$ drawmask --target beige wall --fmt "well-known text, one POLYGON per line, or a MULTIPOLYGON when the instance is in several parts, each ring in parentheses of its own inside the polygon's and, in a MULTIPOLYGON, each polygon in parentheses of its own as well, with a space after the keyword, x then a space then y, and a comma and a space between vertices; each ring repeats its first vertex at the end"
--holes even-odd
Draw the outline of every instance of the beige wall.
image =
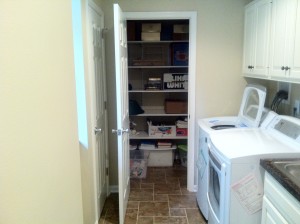
MULTIPOLYGON (((300 100, 300 84, 293 84, 295 83, 291 84, 291 90, 289 94, 289 102, 285 103, 281 103, 278 109, 277 113, 280 114, 286 115, 293 116, 293 111, 295 100, 300 100)), ((278 91, 278 82, 276 81, 266 81, 267 83, 268 92, 266 102, 266 106, 269 107, 270 107, 273 99, 278 91)), ((300 119, 299 115, 298 116, 300 119)))
MULTIPOLYGON (((125 11, 197 11, 197 66, 196 71, 197 75, 196 80, 196 119, 201 118, 215 116, 236 115, 239 109, 242 93, 247 82, 241 76, 243 44, 243 33, 244 7, 250 0, 229 0, 225 1, 211 0, 188 0, 184 1, 180 0, 120 0, 116 1, 104 0, 105 6, 105 10, 106 25, 109 30, 107 37, 107 51, 108 93, 111 99, 115 99, 114 77, 113 60, 114 62, 113 49, 113 19, 112 8, 113 2, 119 3, 120 7, 125 11)), ((110 156, 110 181, 111 185, 117 185, 117 156, 116 137, 112 135, 109 136, 110 156)), ((116 127, 115 100, 110 100, 108 106, 110 116, 109 121, 109 129, 116 127)))
POLYGON ((19 223, 30 224, 40 223, 47 224, 79 224, 83 224, 79 147, 78 143, 77 128, 75 87, 72 38, 71 0, 62 1, 58 0, 22 0, 18 1, 0 0, 0 100, 1 104, 0 119, 0 223, 19 224, 19 223))

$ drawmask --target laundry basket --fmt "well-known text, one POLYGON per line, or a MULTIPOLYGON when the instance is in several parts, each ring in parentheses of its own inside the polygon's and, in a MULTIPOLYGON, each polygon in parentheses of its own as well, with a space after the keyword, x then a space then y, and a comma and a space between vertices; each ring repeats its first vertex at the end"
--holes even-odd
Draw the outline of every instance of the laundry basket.
POLYGON ((130 150, 130 178, 146 178, 148 161, 149 156, 149 152, 142 150, 130 150))

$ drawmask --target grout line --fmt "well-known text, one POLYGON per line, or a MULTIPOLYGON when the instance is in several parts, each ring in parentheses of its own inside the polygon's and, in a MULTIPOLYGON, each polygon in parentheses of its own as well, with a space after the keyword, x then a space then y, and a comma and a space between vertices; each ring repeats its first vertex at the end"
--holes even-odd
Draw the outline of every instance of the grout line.
POLYGON ((184 209, 185 211, 187 223, 188 224, 189 224, 189 220, 187 216, 186 208, 184 209))

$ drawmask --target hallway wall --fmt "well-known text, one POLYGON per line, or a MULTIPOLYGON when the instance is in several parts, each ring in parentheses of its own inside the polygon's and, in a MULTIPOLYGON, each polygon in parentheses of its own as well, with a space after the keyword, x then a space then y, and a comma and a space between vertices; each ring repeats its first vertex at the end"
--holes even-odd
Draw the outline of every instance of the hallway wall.
POLYGON ((72 35, 72 15, 71 0, 21 0, 17 1, 0 0, 0 100, 1 104, 0 115, 0 223, 7 224, 33 224, 37 223, 50 224, 83 224, 80 166, 79 149, 77 130, 77 122, 72 35))

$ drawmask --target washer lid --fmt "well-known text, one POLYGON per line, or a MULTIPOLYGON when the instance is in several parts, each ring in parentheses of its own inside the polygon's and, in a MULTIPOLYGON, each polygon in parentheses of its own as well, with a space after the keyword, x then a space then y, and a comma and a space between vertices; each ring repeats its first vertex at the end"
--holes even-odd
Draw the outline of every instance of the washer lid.
POLYGON ((282 135, 276 135, 268 130, 264 130, 259 128, 248 128, 244 129, 233 129, 225 130, 221 132, 217 132, 211 133, 209 141, 209 147, 216 150, 225 160, 233 162, 238 161, 240 162, 249 160, 249 157, 255 156, 259 158, 276 158, 276 156, 287 157, 292 153, 297 154, 300 158, 300 151, 299 144, 295 141, 289 141, 282 135))
POLYGON ((248 127, 258 127, 260 123, 264 109, 265 100, 266 96, 266 88, 262 86, 258 85, 247 85, 244 91, 243 97, 238 117, 238 124, 247 126, 248 127))

